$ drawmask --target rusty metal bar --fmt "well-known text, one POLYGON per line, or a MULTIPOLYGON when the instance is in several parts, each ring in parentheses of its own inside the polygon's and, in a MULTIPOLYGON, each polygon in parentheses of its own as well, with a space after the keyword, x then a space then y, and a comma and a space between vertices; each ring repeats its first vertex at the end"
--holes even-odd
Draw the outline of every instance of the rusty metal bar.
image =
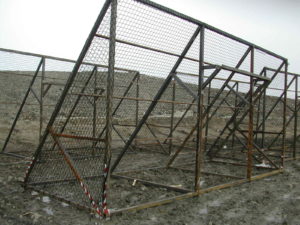
POLYGON ((73 83, 86 54, 98 29, 98 28, 102 21, 110 5, 111 1, 112 0, 106 0, 102 9, 100 12, 98 17, 89 35, 74 67, 69 77, 65 87, 57 104, 48 123, 42 138, 34 154, 32 163, 24 180, 25 185, 26 184, 37 159, 49 134, 49 129, 54 123, 59 112, 61 107, 62 107, 65 97, 71 87, 72 83, 73 83))
POLYGON ((297 108, 298 102, 298 76, 296 76, 295 83, 295 97, 294 106, 295 104, 294 113, 294 132, 293 149, 293 158, 296 159, 297 142, 298 119, 298 112, 297 108))
POLYGON ((195 24, 199 26, 205 26, 206 29, 213 31, 221 35, 229 38, 241 43, 259 50, 272 56, 279 59, 286 60, 285 58, 274 53, 261 47, 247 41, 228 33, 221 30, 210 25, 200 21, 188 16, 171 9, 158 4, 148 0, 135 0, 137 1, 144 4, 157 9, 171 15, 175 16, 179 18, 195 24))
MULTIPOLYGON (((111 0, 110 24, 110 32, 109 45, 108 68, 107 80, 106 97, 106 114, 105 145, 104 166, 103 170, 106 171, 106 175, 104 177, 104 182, 102 183, 102 187, 101 194, 99 200, 102 205, 103 214, 106 215, 105 210, 106 212, 108 206, 107 195, 108 191, 110 187, 111 164, 112 152, 112 141, 113 119, 113 95, 114 87, 115 65, 116 44, 117 14, 117 10, 118 0, 111 0)), ((96 32, 95 36, 98 34, 96 32)))
POLYGON ((284 160, 286 148, 286 132, 287 108, 287 92, 288 86, 287 88, 288 82, 288 62, 286 59, 285 64, 285 66, 284 71, 285 69, 284 76, 284 94, 283 111, 283 120, 282 137, 282 144, 281 161, 281 168, 284 168, 284 160))
MULTIPOLYGON (((234 102, 235 100, 234 104, 235 108, 234 112, 235 114, 237 109, 236 108, 238 104, 238 97, 239 96, 235 95, 235 99, 234 102)), ((235 143, 235 135, 236 135, 235 131, 233 131, 232 140, 231 144, 232 146, 231 145, 232 149, 235 143)), ((238 93, 239 89, 239 83, 235 83, 236 85, 236 93, 238 93)), ((234 126, 236 126, 236 117, 234 120, 234 126)), ((233 151, 233 156, 235 153, 235 151, 233 151)), ((234 87, 235 86, 231 87, 234 88, 234 87)))
POLYGON ((20 116, 24 106, 26 102, 32 87, 41 68, 44 62, 43 58, 42 58, 39 63, 32 79, 26 92, 21 104, 14 120, 7 137, 5 141, 2 149, 1 152, 5 152, 7 145, 15 128, 15 127, 20 116))
MULTIPOLYGON (((254 86, 253 88, 254 82, 252 75, 250 78, 249 103, 249 108, 248 135, 248 141, 247 145, 248 149, 247 154, 247 179, 249 179, 250 180, 252 176, 253 152, 253 124, 254 120, 253 115, 254 117, 253 98, 253 92, 254 86)), ((253 73, 254 69, 254 48, 251 49, 250 60, 250 72, 253 73)))
MULTIPOLYGON (((140 101, 136 100, 136 105, 135 120, 135 129, 138 125, 139 119, 139 102, 140 101)), ((140 93, 140 87, 139 83, 140 79, 140 75, 138 75, 136 82, 136 97, 138 100, 140 93)), ((137 143, 136 140, 134 145, 136 148, 137 144, 137 143)), ((126 145, 126 142, 125 143, 126 145)))
POLYGON ((199 98, 198 97, 183 81, 177 76, 175 75, 177 74, 173 74, 173 77, 181 87, 182 87, 195 99, 199 98))
MULTIPOLYGON (((49 130, 49 132, 52 136, 56 144, 61 152, 63 156, 63 157, 70 168, 77 181, 78 181, 80 186, 84 189, 84 192, 89 193, 89 188, 88 187, 84 182, 80 174, 78 169, 75 167, 75 163, 73 161, 71 157, 64 148, 55 134, 53 130, 54 129, 50 127, 49 130)), ((89 194, 89 199, 91 200, 91 204, 93 208, 95 208, 98 212, 99 215, 99 208, 98 204, 94 201, 92 196, 89 194)))
POLYGON ((230 67, 225 65, 221 65, 221 68, 225 70, 226 70, 240 74, 241 74, 254 78, 265 81, 271 81, 271 79, 270 78, 259 75, 252 73, 255 71, 250 72, 243 70, 238 69, 233 67, 230 67))
MULTIPOLYGON (((174 122, 174 118, 175 104, 172 104, 171 109, 171 116, 170 127, 169 136, 168 134, 167 138, 170 137, 171 139, 169 141, 169 155, 171 155, 173 147, 173 132, 174 122)), ((176 82, 177 81, 173 80, 172 87, 172 101, 174 102, 176 99, 176 82)), ((163 143, 164 143, 167 141, 165 140, 163 143)))
MULTIPOLYGON (((206 151, 207 147, 208 140, 209 126, 209 121, 208 121, 204 124, 206 124, 205 131, 205 139, 204 148, 204 152, 206 151)), ((210 105, 211 91, 211 84, 210 82, 208 86, 207 101, 207 105, 210 105)), ((209 115, 209 110, 208 113, 209 115)))
MULTIPOLYGON (((262 118, 262 124, 261 122, 257 129, 260 129, 263 124, 264 121, 267 120, 267 119, 276 107, 281 100, 282 97, 284 97, 284 91, 279 97, 271 108, 265 116, 263 120, 262 118)), ((288 89, 291 86, 295 79, 295 77, 293 77, 291 81, 288 83, 286 88, 288 89)))
MULTIPOLYGON (((171 203, 175 201, 193 197, 199 196, 210 192, 227 188, 243 184, 249 182, 249 180, 247 179, 243 179, 241 180, 235 181, 233 182, 220 185, 200 190, 200 191, 196 192, 192 192, 162 200, 146 203, 126 208, 111 211, 111 215, 117 214, 120 213, 134 211, 152 207, 154 207, 162 205, 171 203)), ((271 172, 258 175, 252 177, 251 181, 262 179, 266 177, 275 175, 284 171, 282 170, 277 170, 271 172)))
MULTIPOLYGON (((181 72, 177 72, 177 75, 184 75, 189 76, 198 77, 199 75, 191 73, 181 72)), ((232 79, 232 80, 229 81, 234 83, 238 82, 237 83, 249 84, 249 82, 245 81, 232 79)), ((219 77, 215 77, 212 79, 224 81, 227 79, 225 78, 219 77)), ((214 68, 222 69, 221 68, 221 67, 216 65, 214 68)), ((204 76, 204 78, 208 78, 211 76, 204 76)))
MULTIPOLYGON (((210 148, 207 153, 208 155, 212 156, 212 150, 220 139, 221 137, 224 133, 229 127, 230 125, 234 120, 234 119, 237 115, 238 114, 233 114, 231 118, 223 129, 218 137, 215 141, 210 148)), ((253 96, 257 96, 256 97, 253 101, 253 105, 259 99, 262 94, 264 89, 268 86, 270 82, 265 82, 264 84, 257 88, 253 94, 253 96)), ((272 80, 274 79, 282 68, 284 66, 285 62, 282 62, 282 63, 277 70, 273 75, 271 79, 272 80)), ((237 123, 237 126, 241 123, 248 114, 248 111, 246 111, 241 117, 237 123)), ((232 135, 233 131, 231 131, 226 137, 223 141, 224 142, 226 142, 231 135, 232 135)), ((240 106, 241 106, 245 103, 241 102, 240 106)), ((247 95, 247 99, 249 96, 249 92, 247 95)), ((216 152, 220 151, 220 147, 216 152)), ((262 72, 263 73, 264 69, 262 72)), ((222 144, 221 145, 222 147, 222 144)))
MULTIPOLYGON (((268 149, 272 147, 270 146, 274 146, 273 145, 278 139, 283 132, 283 130, 281 130, 278 134, 266 148, 268 149)), ((286 125, 285 126, 287 127, 289 125, 293 118, 293 116, 292 116, 286 121, 286 125)), ((300 109, 300 103, 298 100, 297 111, 299 111, 300 109)), ((296 139, 296 141, 299 137, 299 134, 296 139)))
MULTIPOLYGON (((240 177, 226 174, 222 174, 211 172, 205 171, 200 172, 205 175, 210 175, 215 176, 226 177, 236 179, 243 179, 243 177, 240 177)), ((196 172, 194 170, 180 167, 176 167, 172 166, 172 167, 169 168, 172 169, 176 169, 189 172, 194 172, 192 173, 196 172)))
POLYGON ((164 153, 168 153, 163 146, 159 139, 155 133, 147 123, 146 121, 145 124, 148 129, 158 143, 160 147, 163 151, 164 153))
MULTIPOLYGON (((134 76, 130 83, 127 87, 122 97, 118 97, 112 96, 112 98, 119 99, 121 99, 120 100, 116 106, 113 112, 112 111, 112 116, 114 116, 118 110, 125 99, 128 99, 125 96, 128 94, 134 83, 136 81, 139 79, 140 74, 137 71, 134 76)), ((135 99, 137 103, 136 110, 136 123, 138 119, 138 103, 139 99, 138 97, 135 99)), ((98 137, 101 138, 104 133, 106 129, 106 125, 99 134, 98 137)), ((105 98, 104 97, 106 96, 102 95, 94 94, 94 96, 99 97, 105 98)), ((88 96, 90 95, 88 94, 84 94, 88 96)), ((138 96, 138 92, 136 93, 138 96)), ((96 145, 97 143, 93 144, 96 145)), ((129 99, 132 100, 134 99, 129 99)), ((120 134, 119 136, 121 137, 120 134)), ((138 89, 136 90, 138 91, 138 89)))
POLYGON ((145 113, 143 117, 140 121, 139 124, 135 130, 130 137, 127 143, 124 147, 122 151, 112 167, 112 171, 116 168, 125 153, 140 130, 143 124, 145 123, 153 109, 156 106, 157 102, 160 98, 172 80, 173 74, 174 74, 181 63, 183 59, 194 42, 200 31, 200 27, 198 27, 191 38, 183 51, 167 77, 156 95, 154 99, 145 113))
MULTIPOLYGON (((262 105, 263 103, 262 112, 262 130, 263 132, 261 138, 262 138, 261 143, 261 147, 264 148, 265 144, 265 133, 264 133, 266 129, 266 123, 265 125, 266 119, 266 104, 267 100, 266 102, 267 95, 266 97, 267 93, 266 95, 267 90, 265 89, 262 96, 263 100, 262 105)), ((259 124, 257 124, 256 129, 258 130, 260 129, 259 124)), ((263 72, 265 76, 267 76, 267 72, 265 69, 264 72, 263 72)))
MULTIPOLYGON (((197 128, 197 123, 191 130, 190 132, 185 139, 182 144, 177 150, 168 162, 166 167, 170 167, 178 155, 182 150, 187 142, 193 134, 197 128)), ((234 76, 235 72, 232 72, 222 86, 218 92, 214 97, 214 98, 203 114, 203 116, 206 116, 207 113, 214 104, 225 88, 231 78, 234 76)), ((242 57, 239 61, 236 67, 239 68, 242 64, 248 55, 251 50, 251 48, 248 48, 242 57)), ((208 119, 207 121, 209 121, 208 119)))
POLYGON ((203 166, 203 151, 204 153, 203 146, 203 114, 203 103, 204 97, 203 99, 204 70, 204 49, 205 27, 203 26, 201 28, 200 35, 200 39, 199 66, 199 71, 198 84, 197 105, 197 132, 196 153, 195 174, 195 178, 194 189, 197 193, 200 189, 200 181, 201 173, 203 166))
POLYGON ((52 132, 52 136, 53 135, 57 137, 60 137, 72 139, 84 140, 88 140, 95 141, 105 142, 105 139, 100 139, 93 137, 80 136, 76 135, 69 134, 57 133, 52 132))
POLYGON ((42 60, 43 58, 42 73, 41 78, 40 97, 40 110, 39 108, 40 112, 40 119, 39 136, 39 141, 41 141, 43 129, 44 112, 44 100, 43 102, 44 95, 44 86, 45 72, 46 60, 43 56, 42 60))
MULTIPOLYGON (((73 106, 69 112, 68 115, 65 120, 63 126, 61 126, 59 133, 65 132, 64 131, 72 116, 75 110, 79 103, 82 96, 83 95, 78 95, 75 101, 73 106)), ((91 80, 94 74, 97 73, 97 67, 95 66, 89 75, 86 81, 84 86, 82 87, 81 92, 82 93, 84 93, 87 87, 87 86, 91 80)), ((56 145, 55 142, 52 146, 52 148, 53 150, 56 145)), ((67 96, 67 93, 66 94, 67 96)))
MULTIPOLYGON (((179 56, 181 55, 170 52, 164 51, 159 49, 146 46, 131 42, 119 39, 116 39, 116 42, 123 44, 124 44, 147 50, 152 51, 159 53, 165 54, 176 57, 181 57, 179 56)), ((199 62, 199 60, 185 56, 182 58, 185 59, 196 62, 199 62)), ((95 35, 95 36, 100 38, 107 39, 108 41, 109 37, 104 35, 98 34, 95 35)))
POLYGON ((143 180, 144 179, 134 178, 130 177, 121 175, 111 174, 111 177, 116 178, 129 180, 139 182, 145 185, 150 186, 158 187, 163 188, 167 188, 165 189, 170 190, 182 193, 188 193, 193 191, 187 189, 175 187, 170 185, 166 185, 149 181, 143 180))

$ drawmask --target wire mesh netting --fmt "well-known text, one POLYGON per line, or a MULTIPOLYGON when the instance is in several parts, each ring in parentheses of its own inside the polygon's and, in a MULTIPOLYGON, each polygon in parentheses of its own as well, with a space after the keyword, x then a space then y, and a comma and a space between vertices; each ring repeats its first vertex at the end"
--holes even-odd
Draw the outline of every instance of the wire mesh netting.
MULTIPOLYGON (((39 131, 30 142, 29 148, 36 149, 33 162, 27 172, 25 181, 26 185, 80 205, 98 210, 106 208, 106 189, 110 186, 111 198, 110 208, 127 207, 137 203, 136 199, 123 197, 122 191, 129 183, 112 181, 124 171, 138 179, 158 183, 164 188, 185 192, 192 192, 195 187, 195 169, 201 165, 202 175, 200 186, 204 188, 249 176, 249 166, 255 175, 281 167, 285 149, 288 157, 292 157, 292 149, 297 147, 294 141, 297 134, 297 88, 296 75, 284 73, 285 59, 223 32, 147 1, 115 0, 106 2, 91 33, 79 59, 76 63, 52 58, 32 56, 1 52, 1 62, 1 75, 13 73, 31 76, 24 82, 23 93, 29 85, 35 72, 37 76, 31 89, 42 90, 31 93, 24 107, 29 107, 35 101, 39 101, 36 108, 23 109, 19 120, 21 128, 16 127, 9 143, 12 147, 16 144, 24 123, 29 123, 26 117, 31 112, 36 118, 28 120, 33 124, 28 129, 39 131), (110 168, 114 170, 110 184, 108 174, 110 168), (229 166, 235 163, 242 167, 238 170, 229 166), (200 163, 196 154, 200 152, 202 158, 200 163), (14 66, 6 69, 3 64, 14 66), (146 169, 160 167, 158 170, 146 169), (285 96, 286 82, 288 91, 285 96), (223 172, 228 176, 220 176, 223 172), (249 162, 250 157, 254 162, 249 162)), ((140 202, 147 202, 151 196, 140 197, 140 202)), ((164 190, 160 189, 152 195, 159 197, 164 190)), ((7 80, 8 86, 14 82, 7 80)), ((12 116, 6 112, 6 116, 12 116)))

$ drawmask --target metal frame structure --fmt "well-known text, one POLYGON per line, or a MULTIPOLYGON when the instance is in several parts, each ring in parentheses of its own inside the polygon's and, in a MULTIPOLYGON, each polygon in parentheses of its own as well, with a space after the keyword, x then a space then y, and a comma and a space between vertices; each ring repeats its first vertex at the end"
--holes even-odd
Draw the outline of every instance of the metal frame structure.
MULTIPOLYGON (((24 186, 91 210, 103 216, 165 204, 172 201, 200 195, 212 191, 252 181, 282 172, 285 160, 297 158, 297 140, 299 136, 297 129, 299 105, 298 100, 298 75, 288 72, 288 59, 199 21, 147 0, 107 0, 100 13, 56 105, 45 129, 40 124, 40 140, 26 173, 24 186), (147 45, 134 37, 146 31, 132 28, 131 33, 127 33, 122 27, 131 22, 127 11, 131 9, 138 13, 149 11, 149 19, 165 18, 191 28, 178 35, 183 37, 178 43, 177 53, 171 50, 172 40, 161 44, 165 48, 158 48, 152 41, 159 41, 162 37, 153 36, 147 45), (110 198, 107 193, 115 194, 112 179, 131 181, 158 188, 163 188, 180 194, 161 200, 148 202, 118 209, 109 209, 110 198), (143 172, 154 176, 162 170, 179 179, 181 174, 190 174, 186 185, 177 186, 145 179, 143 172), (144 78, 153 81, 159 79, 160 86, 149 99, 143 95, 141 86, 144 78), (149 150, 149 145, 152 150, 154 166, 145 165, 138 169, 134 162, 149 150), (220 112, 227 115, 215 132, 212 124, 220 112), (241 49, 234 60, 234 64, 226 65, 226 59, 237 47, 241 49), (280 112, 281 116, 275 130, 270 117, 275 111, 280 112), (57 192, 58 187, 73 193, 70 197, 57 192), (133 112, 128 115, 120 114, 127 105, 133 112), (115 82, 129 80, 122 90, 115 82), (293 136, 288 136, 287 127, 293 125, 293 136), (268 92, 274 90, 281 92, 272 98, 268 92), (213 51, 216 46, 222 50, 217 56, 213 51), (162 71, 168 73, 158 78, 154 76, 162 71), (294 101, 288 99, 288 93, 294 93, 294 101), (157 61, 156 68, 150 63, 151 59, 157 61), (209 61, 219 57, 219 63, 209 61), (182 112, 179 117, 174 116, 178 110, 182 112), (246 168, 232 171, 231 167, 246 168), (221 39, 221 47, 214 42, 221 39), (127 159, 133 165, 125 166, 127 159), (265 106, 275 100, 270 108, 265 106), (165 159, 163 167, 159 159, 165 159), (220 181, 216 185, 214 181, 219 177, 220 181), (203 186, 203 181, 212 185, 203 186), (50 161, 53 167, 46 167, 50 161), (125 73, 127 78, 119 78, 125 73), (157 115, 163 114, 163 120, 157 115), (223 174, 224 170, 232 173, 223 174), (82 84, 78 89, 76 83, 82 84), (279 83, 281 88, 275 88, 279 83), (192 112, 196 115, 188 116, 192 112)), ((45 76, 45 58, 43 55, 3 147, 4 152, 40 69, 45 76)), ((154 25, 149 25, 141 19, 140 23, 145 23, 150 31, 156 29, 154 25)), ((40 104, 42 116, 44 94, 41 94, 40 104)), ((42 88, 41 93, 49 92, 50 85, 42 88)), ((168 27, 171 34, 174 28, 168 27)))

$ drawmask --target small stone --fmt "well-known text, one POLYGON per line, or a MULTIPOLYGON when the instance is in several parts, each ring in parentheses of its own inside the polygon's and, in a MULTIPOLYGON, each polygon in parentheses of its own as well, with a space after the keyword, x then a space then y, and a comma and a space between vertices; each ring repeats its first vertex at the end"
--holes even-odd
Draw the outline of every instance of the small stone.
POLYGON ((33 196, 37 196, 38 194, 38 192, 34 191, 32 191, 31 194, 33 196))
POLYGON ((13 177, 12 176, 8 176, 7 181, 9 182, 13 180, 13 177))
POLYGON ((43 202, 46 203, 50 203, 51 200, 50 199, 48 196, 43 196, 42 199, 43 202))
POLYGON ((60 204, 64 207, 68 207, 70 205, 68 204, 64 202, 63 202, 60 204))
POLYGON ((47 214, 52 216, 53 214, 54 216, 54 213, 52 209, 48 207, 44 208, 43 207, 43 211, 47 213, 47 214))
POLYGON ((19 182, 24 182, 24 178, 22 177, 18 177, 17 180, 19 182))
POLYGON ((157 221, 157 217, 153 216, 149 219, 152 221, 157 221))
POLYGON ((38 219, 42 216, 38 213, 34 212, 31 213, 31 218, 32 218, 34 223, 37 223, 38 219))
POLYGON ((200 210, 199 213, 202 214, 207 214, 208 212, 207 208, 204 208, 200 210))
POLYGON ((147 190, 147 187, 143 186, 141 186, 141 190, 143 191, 147 190))

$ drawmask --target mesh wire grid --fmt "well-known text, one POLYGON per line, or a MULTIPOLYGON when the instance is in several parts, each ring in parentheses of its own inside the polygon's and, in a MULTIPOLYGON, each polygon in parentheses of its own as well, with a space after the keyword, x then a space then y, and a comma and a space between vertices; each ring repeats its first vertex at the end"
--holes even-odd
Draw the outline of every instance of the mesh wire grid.
MULTIPOLYGON (((128 0, 118 0, 117 17, 115 59, 115 75, 114 80, 112 134, 113 162, 131 136, 178 59, 198 27, 196 24, 136 1, 128 0)), ((94 138, 104 138, 107 112, 106 106, 107 82, 109 59, 109 48, 111 12, 109 7, 100 25, 84 58, 84 62, 96 64, 100 66, 81 64, 66 95, 52 125, 55 134, 67 134, 58 138, 92 197, 98 202, 102 202, 101 187, 105 181, 103 174, 105 151, 105 143, 94 138), (89 139, 70 138, 70 136, 89 137, 89 139)), ((195 39, 176 71, 176 75, 180 80, 173 79, 163 91, 162 95, 129 147, 137 152, 152 150, 158 153, 168 154, 178 149, 187 137, 189 141, 183 146, 191 151, 189 160, 193 160, 197 141, 196 131, 188 138, 192 129, 197 123, 197 107, 195 99, 198 93, 200 33, 195 39)), ((203 110, 210 109, 204 114, 209 118, 207 138, 209 144, 214 144, 225 153, 224 147, 232 143, 233 130, 239 127, 240 130, 247 129, 248 120, 249 76, 238 72, 233 74, 231 70, 221 69, 209 85, 203 91, 203 110)), ((69 166, 65 161, 60 148, 49 134, 29 175, 28 183, 40 189, 79 204, 89 207, 90 202, 77 182, 69 166)), ((207 65, 215 64, 237 67, 240 60, 250 46, 237 41, 209 29, 204 30, 204 60, 207 65)), ((262 74, 265 67, 277 70, 283 61, 262 51, 254 49, 254 73, 271 78, 273 86, 283 85, 283 79, 274 73, 262 74)), ((146 164, 140 165, 123 160, 117 170, 160 165, 168 161, 168 156, 163 160, 149 157, 146 164)), ((250 72, 251 60, 248 54, 238 68, 250 72)), ((246 138, 239 131, 235 139, 241 139, 240 148, 245 148, 246 138)), ((215 70, 208 68, 204 73, 204 83, 215 70)), ((261 88, 262 83, 258 82, 253 92, 261 88)), ((255 124, 261 122, 255 117, 255 124)), ((280 105, 278 112, 283 109, 280 105)), ((268 97, 268 102, 273 100, 268 97)), ((242 154, 244 161, 246 156, 242 154)))

